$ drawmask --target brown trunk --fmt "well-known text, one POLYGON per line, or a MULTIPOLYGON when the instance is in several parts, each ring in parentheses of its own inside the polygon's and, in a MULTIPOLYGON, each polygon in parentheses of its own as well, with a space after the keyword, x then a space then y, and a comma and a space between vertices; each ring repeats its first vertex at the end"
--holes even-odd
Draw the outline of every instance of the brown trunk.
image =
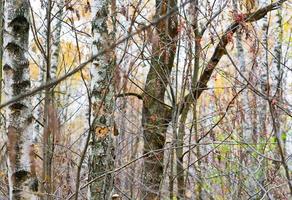
MULTIPOLYGON (((143 102, 142 118, 144 131, 144 152, 147 156, 144 161, 145 162, 144 181, 146 188, 145 195, 145 199, 159 199, 159 189, 163 174, 163 148, 165 141, 165 134, 168 124, 171 119, 171 113, 169 108, 164 104, 164 100, 166 88, 169 83, 170 74, 173 64, 177 46, 176 42, 177 30, 177 15, 175 14, 166 19, 161 21, 156 26, 155 35, 160 41, 153 41, 152 48, 152 52, 151 67, 147 77, 143 102)), ((175 0, 156 0, 156 17, 164 16, 168 12, 174 8, 177 4, 175 0)))

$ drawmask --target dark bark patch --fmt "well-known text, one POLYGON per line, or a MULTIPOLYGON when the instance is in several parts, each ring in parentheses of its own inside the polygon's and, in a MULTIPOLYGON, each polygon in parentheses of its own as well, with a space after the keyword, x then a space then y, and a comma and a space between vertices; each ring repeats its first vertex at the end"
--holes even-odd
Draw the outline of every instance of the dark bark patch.
POLYGON ((3 66, 3 70, 5 71, 9 71, 14 69, 10 66, 11 65, 6 64, 3 66))
POLYGON ((28 171, 24 170, 19 170, 12 174, 12 179, 14 179, 16 183, 24 182, 29 176, 30 173, 28 171))
POLYGON ((27 33, 29 29, 29 24, 27 20, 24 16, 18 16, 12 20, 9 25, 10 26, 12 26, 13 33, 20 35, 23 34, 27 34, 27 33))
MULTIPOLYGON (((14 84, 12 84, 13 90, 14 95, 18 95, 22 93, 23 93, 23 90, 24 92, 26 88, 30 88, 30 82, 29 80, 25 80, 18 83, 14 84)), ((20 77, 18 76, 16 76, 14 81, 16 82, 16 81, 20 79, 20 77)))
POLYGON ((13 110, 21 110, 27 107, 25 106, 27 105, 22 104, 24 103, 17 102, 13 104, 9 107, 13 110))
POLYGON ((12 53, 12 56, 17 57, 19 56, 21 52, 20 53, 20 48, 16 43, 12 42, 11 42, 7 44, 6 47, 6 48, 11 55, 12 53))

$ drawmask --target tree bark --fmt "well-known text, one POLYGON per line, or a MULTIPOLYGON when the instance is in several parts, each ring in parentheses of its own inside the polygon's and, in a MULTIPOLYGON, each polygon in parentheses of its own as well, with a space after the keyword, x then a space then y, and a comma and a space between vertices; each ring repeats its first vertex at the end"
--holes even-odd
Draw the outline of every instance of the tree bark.
POLYGON ((282 45, 283 40, 282 15, 282 6, 277 10, 276 19, 276 31, 275 29, 276 40, 274 50, 274 54, 275 56, 273 60, 272 71, 271 69, 272 84, 271 88, 270 95, 272 95, 273 100, 269 102, 270 111, 272 120, 274 133, 276 138, 279 152, 279 156, 281 159, 282 164, 284 168, 287 181, 290 192, 290 197, 292 194, 292 186, 290 176, 289 168, 288 168, 286 156, 283 154, 285 153, 284 148, 284 142, 282 138, 283 130, 283 126, 281 126, 282 117, 279 109, 275 106, 273 101, 282 101, 283 97, 283 93, 282 89, 283 85, 283 71, 284 73, 282 62, 283 64, 282 45))
POLYGON ((57 75, 57 71, 59 56, 60 49, 60 45, 61 31, 62 27, 63 13, 64 1, 62 0, 56 0, 54 4, 53 5, 52 9, 54 16, 54 18, 52 18, 52 44, 51 49, 52 53, 51 62, 51 77, 52 79, 56 79, 57 75))
MULTIPOLYGON (((113 169, 114 160, 113 155, 114 153, 112 137, 113 117, 114 89, 112 82, 112 76, 115 65, 115 58, 114 51, 110 51, 94 60, 92 64, 90 72, 91 74, 91 94, 92 126, 90 132, 92 139, 90 149, 89 174, 89 181, 103 174, 107 171, 113 169)), ((107 25, 109 4, 110 4, 110 0, 94 0, 92 3, 92 31, 93 37, 92 50, 92 54, 95 55, 104 50, 111 45, 113 38, 109 32, 107 25)), ((90 185, 89 192, 89 199, 103 200, 103 199, 107 200, 112 192, 113 184, 113 174, 108 174, 102 178, 98 179, 90 185)))
MULTIPOLYGON (((31 96, 16 102, 5 109, 7 118, 6 127, 8 138, 7 145, 8 149, 9 193, 10 199, 17 200, 28 200, 37 199, 38 183, 35 172, 34 157, 34 149, 32 137, 34 121, 31 110, 31 96)), ((4 36, 4 54, 3 58, 5 81, 5 95, 8 100, 18 95, 29 91, 31 86, 29 70, 29 62, 26 56, 28 49, 29 21, 29 2, 26 0, 7 0, 4 7, 5 13, 5 20, 4 27, 5 31, 4 36)))
MULTIPOLYGON (((144 152, 147 156, 144 160, 144 183, 146 187, 144 194, 145 199, 159 199, 159 188, 163 173, 163 146, 165 142, 165 133, 172 118, 172 109, 165 105, 164 100, 166 89, 169 82, 169 74, 170 74, 176 49, 176 44, 175 40, 177 27, 176 15, 171 15, 168 19, 160 21, 156 26, 157 35, 152 36, 158 38, 153 45, 153 50, 151 63, 151 67, 146 79, 146 83, 143 98, 143 106, 142 119, 144 131, 144 152)), ((226 54, 225 49, 229 42, 228 37, 236 32, 240 28, 239 23, 250 23, 261 19, 269 12, 278 8, 278 7, 287 0, 280 0, 273 3, 252 13, 246 14, 242 22, 233 22, 219 39, 219 42, 216 47, 213 54, 207 64, 207 66, 202 73, 195 86, 189 94, 184 97, 183 105, 187 105, 191 101, 197 100, 206 88, 209 81, 214 70, 223 56, 226 54)), ((156 2, 156 16, 164 16, 168 10, 175 7, 176 2, 172 1, 168 2, 163 0, 156 2)), ((179 113, 181 114, 184 110, 184 106, 181 106, 179 113)))
MULTIPOLYGON (((152 46, 152 50, 151 67, 146 79, 145 94, 143 101, 142 119, 144 135, 144 154, 149 154, 144 160, 144 183, 146 188, 144 192, 144 198, 150 200, 159 199, 159 191, 160 185, 163 175, 163 155, 164 153, 163 148, 165 141, 165 135, 168 125, 172 118, 165 118, 165 116, 169 115, 167 107, 163 105, 166 89, 169 82, 170 75, 174 60, 177 46, 176 42, 177 30, 177 14, 174 14, 163 20, 158 23, 155 28, 155 36, 158 41, 153 41, 152 46)), ((175 7, 177 3, 176 0, 156 0, 156 17, 164 16, 168 12, 175 7)))
MULTIPOLYGON (((0 20, 0 104, 2 101, 2 85, 3 73, 2 75, 3 67, 2 63, 3 59, 3 39, 4 19, 3 15, 4 17, 4 1, 1 1, 0 4, 0 17, 1 15, 0 20)), ((0 125, 1 127, 3 122, 1 118, 0 123, 0 125)))

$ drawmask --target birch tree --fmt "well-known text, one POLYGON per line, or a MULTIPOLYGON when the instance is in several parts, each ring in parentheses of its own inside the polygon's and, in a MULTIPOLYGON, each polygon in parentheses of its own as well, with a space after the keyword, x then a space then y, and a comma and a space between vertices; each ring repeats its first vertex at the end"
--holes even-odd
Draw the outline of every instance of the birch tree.
POLYGON ((52 8, 53 15, 52 20, 52 44, 51 49, 52 53, 51 70, 51 77, 52 79, 56 79, 57 75, 60 47, 60 43, 62 26, 64 1, 62 0, 58 0, 53 3, 52 8))
MULTIPOLYGON (((2 84, 3 74, 2 76, 3 67, 2 63, 3 57, 3 33, 4 25, 3 27, 4 19, 4 1, 1 1, 0 4, 0 17, 1 15, 0 20, 0 104, 2 100, 2 84)), ((2 121, 0 121, 0 125, 2 126, 2 121)))
POLYGON ((291 54, 289 45, 292 33, 288 33, 291 28, 288 3, 277 12, 284 0, 268 1, 261 0, 258 9, 254 1, 225 0, 191 1, 182 2, 174 0, 139 1, 91 0, 73 1, 53 0, 29 1, 37 3, 28 8, 28 1, 6 0, 7 4, 4 9, 6 22, 5 26, 4 55, 5 95, 0 106, 5 114, 6 129, 1 136, 7 136, 7 154, 4 145, 0 145, 0 153, 8 156, 8 166, 0 169, 0 199, 8 199, 8 183, 11 191, 10 199, 131 199, 258 199, 289 199, 292 190, 287 162, 291 162, 283 149, 286 141, 286 153, 291 155, 291 132, 286 133, 290 125, 284 114, 291 115, 291 106, 287 99, 290 84, 284 92, 285 77, 282 68, 289 70, 291 54), (31 97, 41 93, 38 100, 42 103, 38 121, 43 128, 37 132, 44 140, 33 140, 33 118, 31 114, 31 97), (40 87, 30 89, 30 81, 37 82, 38 65, 42 67, 40 87), (42 176, 38 194, 36 174, 42 176), (31 10, 31 24, 28 23, 28 10, 31 10), (20 93, 21 100, 12 99, 20 93), (33 37, 28 37, 29 26, 31 31, 33 37), (33 39, 28 46, 27 38, 33 39), (9 184, 7 177, 9 171, 9 184))
MULTIPOLYGON (((114 94, 112 80, 112 76, 115 65, 115 58, 113 50, 102 55, 93 60, 90 71, 91 79, 91 100, 90 104, 91 108, 91 124, 90 132, 91 136, 89 166, 89 180, 95 180, 93 181, 89 188, 88 197, 90 199, 94 199, 99 200, 108 199, 113 187, 113 174, 108 174, 96 180, 94 179, 112 169, 114 163, 113 158, 112 126, 113 122, 113 104, 114 94)), ((92 54, 95 55, 105 50, 110 46, 113 39, 108 28, 107 24, 110 1, 108 0, 94 0, 92 3, 92 34, 93 38, 92 45, 92 54)))
POLYGON ((283 127, 281 124, 282 117, 279 109, 275 107, 275 102, 283 100, 283 93, 282 89, 283 85, 283 72, 284 74, 283 65, 282 45, 283 39, 283 33, 282 10, 282 6, 277 10, 276 19, 275 35, 276 39, 274 49, 274 54, 271 72, 272 72, 271 77, 272 80, 270 93, 272 100, 269 101, 269 105, 271 116, 273 131, 276 138, 278 149, 279 156, 281 160, 282 165, 284 168, 289 190, 290 190, 290 195, 292 195, 292 184, 290 181, 290 174, 286 159, 284 147, 284 143, 282 137, 283 131, 283 127))
MULTIPOLYGON (((15 199, 30 200, 37 199, 38 183, 35 172, 34 159, 34 148, 32 139, 33 127, 34 122, 31 109, 31 97, 24 98, 25 99, 15 102, 6 108, 6 128, 8 139, 7 143, 8 151, 8 165, 9 187, 9 193, 10 199, 15 199)), ((5 13, 4 34, 4 55, 3 59, 5 82, 5 98, 10 99, 29 90, 31 86, 29 70, 29 62, 27 57, 28 45, 29 23, 29 1, 25 0, 6 0, 4 9, 5 13)))

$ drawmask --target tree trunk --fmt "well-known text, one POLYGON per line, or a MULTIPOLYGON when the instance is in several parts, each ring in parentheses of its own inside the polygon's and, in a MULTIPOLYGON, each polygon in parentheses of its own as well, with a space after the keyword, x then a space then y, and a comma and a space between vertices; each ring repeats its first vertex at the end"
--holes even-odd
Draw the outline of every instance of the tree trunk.
MULTIPOLYGON (((261 41, 260 46, 262 50, 262 54, 260 55, 260 59, 258 63, 258 65, 262 66, 263 67, 258 67, 258 74, 260 75, 259 90, 264 94, 269 95, 268 92, 268 87, 269 65, 269 57, 268 59, 269 52, 268 47, 269 49, 268 40, 268 34, 269 29, 268 18, 266 15, 262 20, 259 21, 259 25, 262 31, 261 41)), ((257 131, 257 142, 260 137, 265 137, 268 131, 266 126, 267 114, 268 103, 265 99, 258 96, 257 97, 257 120, 258 124, 257 131)), ((264 160, 259 164, 263 165, 259 168, 258 177, 257 177, 260 184, 265 185, 266 181, 267 166, 268 162, 268 161, 264 160)), ((267 5, 267 1, 263 0, 259 2, 261 7, 263 7, 267 5)), ((260 149, 261 153, 265 154, 265 149, 264 147, 260 149)), ((262 188, 261 190, 261 194, 259 195, 263 196, 264 195, 266 191, 265 192, 262 188)), ((268 192, 267 195, 270 199, 270 195, 268 192)))
MULTIPOLYGON (((28 200, 37 199, 38 183, 35 172, 34 159, 34 149, 32 137, 33 133, 33 126, 34 122, 31 110, 31 97, 26 97, 25 99, 15 102, 5 109, 6 113, 6 128, 8 136, 8 140, 7 145, 8 149, 9 193, 10 199, 15 199, 28 200)), ((5 81, 5 91, 6 99, 10 99, 28 91, 31 86, 29 70, 29 62, 25 55, 28 51, 29 19, 29 12, 30 6, 28 0, 7 0, 5 3, 5 20, 4 27, 5 31, 4 36, 4 55, 3 57, 5 81)))
MULTIPOLYGON (((143 101, 142 119, 144 132, 144 154, 147 154, 144 160, 144 183, 146 188, 144 194, 145 199, 159 199, 159 191, 160 185, 163 175, 163 155, 164 153, 163 148, 165 141, 165 135, 168 125, 171 120, 171 112, 169 112, 169 108, 164 104, 164 99, 167 85, 169 84, 169 79, 175 56, 177 44, 176 45, 177 27, 177 14, 173 14, 166 19, 160 21, 156 26, 154 35, 159 41, 153 41, 152 50, 151 67, 146 79, 145 94, 143 101)), ((176 0, 156 0, 156 17, 164 16, 168 12, 175 7, 177 3, 176 0)))
POLYGON ((289 168, 288 168, 286 156, 284 154, 284 142, 282 138, 283 131, 283 127, 281 124, 283 118, 281 115, 280 109, 276 107, 274 102, 282 101, 283 97, 283 90, 282 92, 283 84, 283 71, 284 73, 282 62, 283 64, 282 45, 283 40, 282 15, 282 6, 277 10, 276 19, 276 29, 275 31, 276 39, 274 50, 274 54, 275 56, 273 60, 272 71, 271 69, 272 75, 271 73, 272 81, 272 85, 270 93, 273 99, 269 103, 272 120, 274 133, 277 141, 279 157, 281 158, 281 161, 284 168, 287 181, 290 192, 290 197, 292 194, 292 186, 291 182, 289 168))
MULTIPOLYGON (((114 164, 113 159, 113 145, 112 138, 113 116, 114 90, 113 84, 111 82, 115 64, 115 56, 113 50, 99 57, 93 61, 91 68, 91 110, 92 114, 91 118, 92 122, 91 132, 92 140, 90 148, 89 175, 89 180, 92 180, 112 169, 114 164)), ((108 10, 110 2, 109 0, 94 0, 92 3, 93 12, 92 21, 92 31, 93 35, 92 54, 95 55, 104 50, 111 45, 112 37, 109 32, 106 21, 108 20, 108 10)), ((113 187, 112 185, 113 179, 112 174, 108 174, 103 177, 98 179, 91 184, 89 190, 89 199, 94 199, 99 200, 108 199, 113 187)))
POLYGON ((51 50, 52 54, 51 61, 51 77, 52 79, 56 79, 57 75, 57 70, 59 57, 60 45, 61 31, 62 27, 63 13, 63 8, 64 4, 63 0, 56 0, 52 8, 53 13, 55 16, 52 20, 52 43, 51 50))
MULTIPOLYGON (((254 180, 255 174, 249 174, 251 173, 255 173, 254 169, 256 169, 254 165, 255 161, 251 155, 252 150, 247 146, 247 150, 241 149, 242 159, 240 159, 239 171, 245 178, 246 176, 246 181, 242 183, 241 177, 239 177, 239 181, 237 195, 241 196, 242 189, 244 184, 246 185, 248 194, 252 195, 256 193, 257 186, 254 180), (249 170, 245 170, 246 167, 249 170)), ((240 132, 240 136, 243 142, 249 145, 253 143, 253 125, 252 112, 253 108, 250 102, 252 97, 247 87, 242 93, 240 100, 240 106, 242 110, 241 114, 242 118, 240 132)), ((240 72, 246 77, 244 79, 238 72, 238 79, 240 84, 244 84, 246 82, 245 79, 250 79, 249 77, 250 73, 247 67, 245 54, 243 45, 242 40, 242 34, 238 31, 236 34, 236 43, 238 64, 240 72)), ((233 0, 233 12, 234 16, 241 14, 237 5, 238 4, 237 0, 233 0)))
MULTIPOLYGON (((0 17, 1 15, 0 20, 0 104, 2 101, 2 80, 3 78, 2 73, 3 67, 2 63, 3 59, 3 33, 4 25, 3 27, 4 23, 4 1, 1 1, 0 4, 0 17)), ((1 118, 0 123, 0 125, 1 127, 3 122, 1 118)))

